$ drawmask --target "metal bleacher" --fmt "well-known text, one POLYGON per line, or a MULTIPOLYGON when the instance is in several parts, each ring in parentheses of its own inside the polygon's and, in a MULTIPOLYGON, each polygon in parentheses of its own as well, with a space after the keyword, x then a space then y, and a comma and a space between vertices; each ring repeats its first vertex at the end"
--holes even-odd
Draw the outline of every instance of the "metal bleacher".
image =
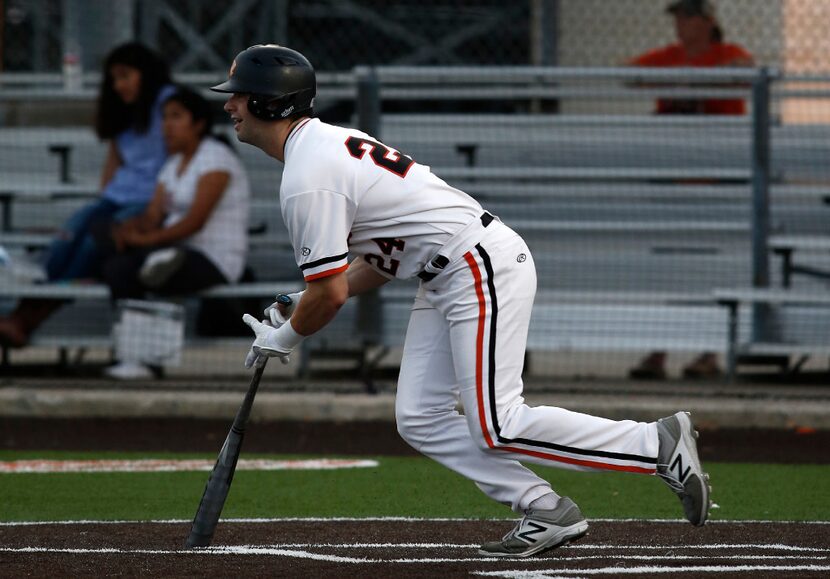
MULTIPOLYGON (((436 97, 478 99, 512 97, 527 100, 531 110, 533 99, 557 99, 557 113, 472 114, 420 113, 382 114, 378 124, 383 141, 404 151, 477 198, 527 239, 537 264, 539 287, 529 341, 530 350, 575 351, 700 350, 736 354, 830 353, 830 335, 815 329, 830 322, 830 312, 821 300, 806 301, 803 295, 778 296, 773 313, 760 298, 741 301, 738 327, 730 328, 727 308, 715 297, 722 288, 744 288, 749 291, 781 285, 783 274, 768 265, 771 234, 786 232, 811 232, 825 235, 830 176, 825 160, 830 152, 830 125, 789 124, 778 120, 775 103, 796 94, 770 82, 783 79, 776 73, 741 71, 680 72, 686 88, 672 89, 675 96, 701 96, 707 81, 732 83, 720 95, 746 98, 754 114, 743 117, 666 116, 601 114, 602 102, 591 115, 585 101, 643 98, 642 83, 656 80, 664 71, 618 70, 517 69, 500 77, 496 70, 474 69, 425 71, 400 68, 365 72, 378 83, 379 101, 436 97), (755 315, 760 311, 770 318, 765 325, 755 315), (774 340, 768 330, 775 324, 774 340)), ((799 90, 798 97, 827 98, 819 84, 815 90, 799 90)), ((665 88, 649 85, 648 96, 664 95, 665 88)))
MULTIPOLYGON (((527 239, 537 266, 539 287, 528 344, 531 351, 734 351, 738 345, 769 344, 768 336, 759 335, 758 300, 742 302, 736 335, 730 335, 730 312, 718 299, 718 289, 782 286, 781 272, 769 266, 769 237, 777 233, 826 234, 827 211, 823 201, 830 196, 830 125, 794 125, 778 122, 771 102, 788 96, 774 85, 779 76, 756 70, 688 70, 400 67, 360 68, 320 84, 321 99, 357 98, 357 114, 351 123, 425 164, 439 176, 472 195, 527 239), (609 113, 606 101, 611 98, 649 103, 655 96, 738 97, 749 101, 754 114, 743 117, 655 117, 644 110, 626 115, 609 113), (384 113, 385 102, 431 101, 461 103, 497 99, 514 104, 517 113, 384 113), (555 112, 544 112, 544 102, 557 104, 555 112)), ((21 191, 14 203, 14 225, 25 232, 46 221, 57 224, 81 203, 83 183, 92 195, 103 150, 88 128, 50 130, 0 128, 0 147, 32 147, 32 157, 8 167, 0 154, 0 192, 18 182, 21 191), (59 183, 58 159, 44 143, 72 143, 72 183, 59 183)), ((276 200, 282 166, 252 147, 237 143, 236 149, 249 171, 254 193, 251 225, 263 224, 264 234, 251 237, 251 266, 261 282, 298 279, 276 200)), ((385 287, 380 293, 381 314, 368 321, 359 315, 360 304, 350 304, 319 338, 320 343, 370 345, 392 348, 401 346, 414 286, 385 287)), ((830 336, 797 336, 798 331, 786 333, 792 352, 812 338, 809 352, 830 352, 830 336)), ((814 303, 805 311, 802 299, 796 316, 776 316, 778 321, 807 316, 830 323, 830 308, 814 303)), ((0 232, 0 244, 33 244, 35 233, 0 232)))

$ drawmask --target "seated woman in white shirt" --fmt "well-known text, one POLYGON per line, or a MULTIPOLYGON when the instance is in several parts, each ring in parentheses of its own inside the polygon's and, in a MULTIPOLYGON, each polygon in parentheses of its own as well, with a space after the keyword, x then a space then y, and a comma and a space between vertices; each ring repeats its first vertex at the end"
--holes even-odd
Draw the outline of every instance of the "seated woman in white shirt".
POLYGON ((164 102, 162 128, 170 156, 159 174, 154 196, 144 213, 113 228, 98 232, 97 238, 102 251, 108 255, 102 266, 102 279, 109 285, 113 299, 142 298, 148 291, 164 295, 187 295, 214 285, 239 282, 246 262, 250 190, 247 176, 241 163, 229 146, 211 135, 211 111, 208 102, 195 92, 185 88, 179 88, 164 102))

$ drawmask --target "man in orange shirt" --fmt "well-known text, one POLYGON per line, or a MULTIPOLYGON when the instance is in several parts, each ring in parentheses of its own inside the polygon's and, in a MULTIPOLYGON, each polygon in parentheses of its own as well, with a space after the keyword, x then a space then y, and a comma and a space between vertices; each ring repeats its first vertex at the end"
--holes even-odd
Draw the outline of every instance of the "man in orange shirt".
MULTIPOLYGON (((753 66, 753 59, 750 53, 739 45, 723 42, 723 33, 716 19, 714 5, 708 0, 678 0, 667 6, 667 12, 673 15, 678 42, 670 45, 647 52, 630 60, 629 64, 634 66, 661 67, 706 67, 729 66, 753 66)), ((718 99, 696 100, 658 99, 656 112, 660 114, 725 114, 737 115, 746 114, 744 99, 718 99)))
MULTIPOLYGON (((643 54, 630 60, 628 64, 634 66, 680 67, 753 66, 752 55, 739 45, 723 42, 723 33, 717 21, 713 4, 708 0, 677 0, 667 6, 666 11, 673 16, 678 42, 643 54)), ((656 114, 687 114, 742 115, 746 113, 744 99, 659 99, 656 104, 656 114)), ((666 375, 665 365, 666 352, 651 352, 629 372, 630 377, 637 379, 664 379, 666 375)), ((686 378, 711 378, 722 374, 714 352, 705 352, 684 368, 683 373, 686 378)))

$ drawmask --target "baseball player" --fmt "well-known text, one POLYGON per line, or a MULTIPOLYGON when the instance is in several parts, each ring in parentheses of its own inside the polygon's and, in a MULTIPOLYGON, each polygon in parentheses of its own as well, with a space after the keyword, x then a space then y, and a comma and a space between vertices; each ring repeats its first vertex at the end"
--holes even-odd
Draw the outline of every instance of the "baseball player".
POLYGON ((311 117, 317 82, 310 62, 297 51, 276 45, 256 45, 241 52, 233 62, 228 80, 212 89, 230 94, 225 106, 240 141, 252 144, 285 164, 280 191, 280 206, 307 289, 293 296, 293 307, 271 306, 263 323, 248 315, 243 318, 257 336, 245 362, 248 368, 270 356, 286 359, 305 338, 325 327, 349 298, 395 279, 421 278, 408 327, 397 390, 396 417, 399 434, 417 450, 473 481, 487 495, 524 516, 502 540, 481 545, 480 552, 488 556, 525 557, 563 545, 584 536, 589 525, 577 505, 523 465, 529 463, 588 471, 604 470, 659 475, 680 498, 688 521, 703 526, 708 516, 710 486, 698 458, 694 429, 686 412, 651 423, 609 420, 553 407, 530 407, 523 402, 521 373, 536 284, 535 261, 522 238, 468 195, 442 181, 425 166, 360 131, 333 126, 311 117), (455 411, 459 399, 465 414, 455 411))

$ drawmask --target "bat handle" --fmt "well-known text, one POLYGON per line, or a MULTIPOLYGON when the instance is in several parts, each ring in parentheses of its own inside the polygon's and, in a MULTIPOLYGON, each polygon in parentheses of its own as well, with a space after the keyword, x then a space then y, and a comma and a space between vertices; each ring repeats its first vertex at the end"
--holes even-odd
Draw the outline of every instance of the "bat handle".
MULTIPOLYGON (((281 293, 276 296, 276 302, 280 305, 284 306, 286 308, 290 307, 293 303, 293 300, 288 294, 281 293)), ((279 358, 283 364, 288 364, 289 360, 285 357, 279 358)))
POLYGON ((255 396, 257 392, 259 385, 261 379, 268 361, 266 356, 262 363, 257 365, 248 390, 244 399, 241 407, 233 423, 233 428, 239 431, 244 431, 248 420, 255 396))

